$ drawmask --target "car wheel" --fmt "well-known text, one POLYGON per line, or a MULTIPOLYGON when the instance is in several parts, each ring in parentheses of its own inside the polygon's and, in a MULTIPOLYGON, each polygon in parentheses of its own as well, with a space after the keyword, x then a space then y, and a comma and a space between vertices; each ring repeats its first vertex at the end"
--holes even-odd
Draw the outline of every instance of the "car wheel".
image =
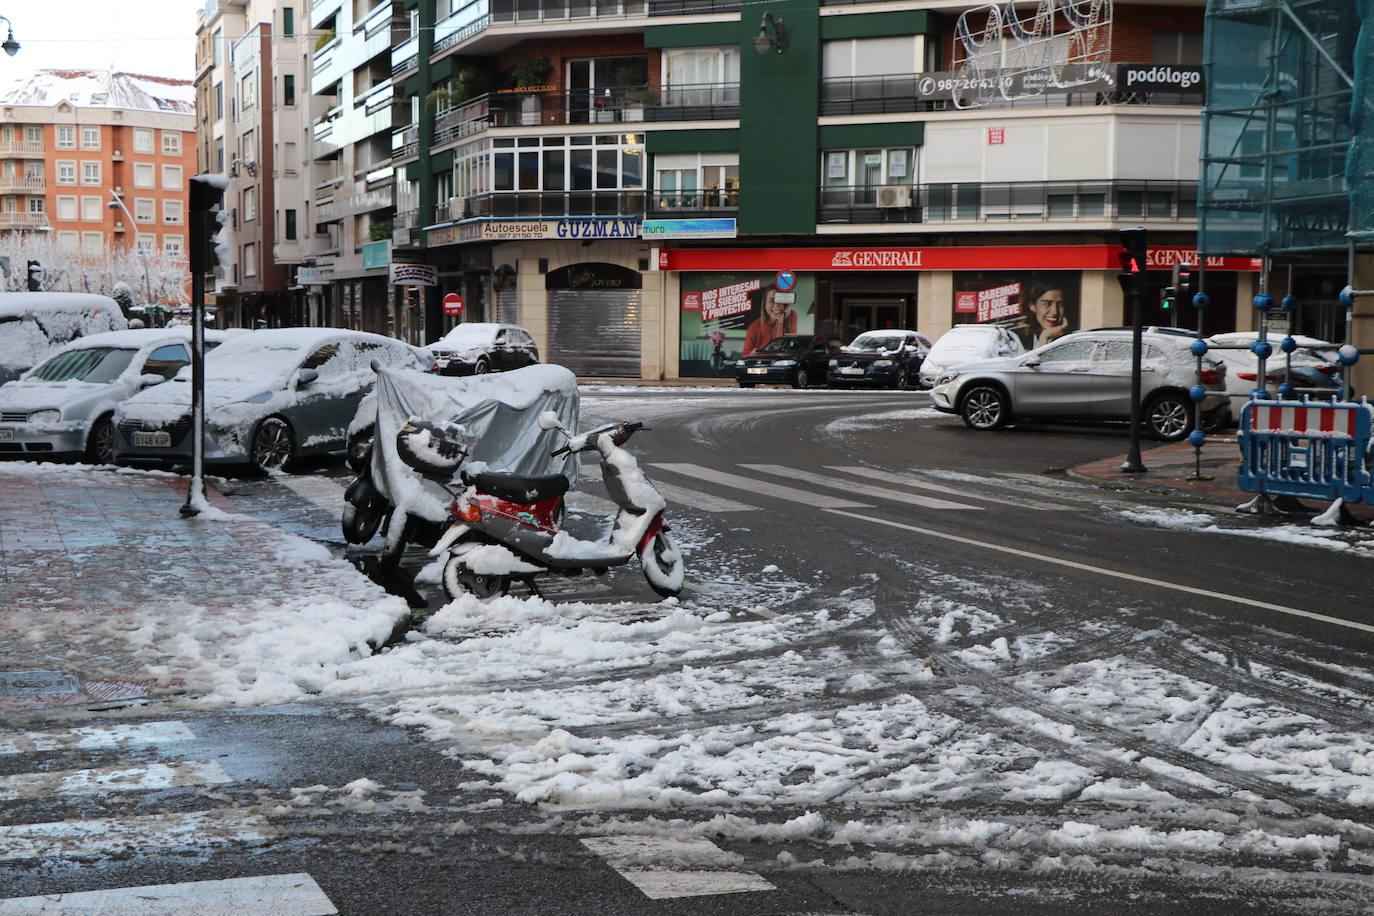
POLYGON ((909 387, 909 377, 905 367, 899 367, 894 379, 894 390, 907 390, 909 387))
POLYGON ((296 447, 290 427, 281 418, 269 417, 261 422, 254 434, 250 453, 252 462, 261 472, 268 473, 283 470, 294 457, 296 447))
POLYGON ((806 368, 799 368, 793 380, 792 387, 799 389, 804 389, 810 386, 810 378, 806 368))
POLYGON ((1162 441, 1175 442, 1184 439, 1192 427, 1191 402, 1181 395, 1174 393, 1166 393, 1155 396, 1147 403, 1145 414, 1147 428, 1153 437, 1162 441))
POLYGON ((115 433, 113 425, 109 416, 102 416, 94 423, 88 436, 85 456, 88 463, 95 464, 112 464, 114 460, 114 439, 115 433))
POLYGON ((1005 393, 1000 389, 991 385, 976 385, 965 394, 960 409, 961 416, 968 427, 977 430, 994 430, 1004 426, 1008 419, 1009 407, 1005 393))
POLYGON ((474 366, 473 372, 478 375, 490 373, 490 365, 488 360, 484 357, 478 359, 474 366))

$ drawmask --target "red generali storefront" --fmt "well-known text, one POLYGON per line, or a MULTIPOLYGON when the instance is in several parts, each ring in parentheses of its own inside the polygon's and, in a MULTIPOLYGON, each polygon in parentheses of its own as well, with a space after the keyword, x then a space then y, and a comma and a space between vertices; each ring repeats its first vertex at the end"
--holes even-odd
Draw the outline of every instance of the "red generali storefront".
MULTIPOLYGON (((664 283, 669 305, 677 304, 679 377, 732 376, 734 363, 766 325, 781 333, 817 333, 845 343, 866 329, 911 328, 936 338, 955 323, 998 323, 1014 331, 1029 349, 1075 329, 1123 324, 1123 302, 1117 278, 1119 245, 1065 246, 729 248, 681 248, 659 250, 657 269, 673 273, 676 283, 664 283), (776 305, 780 276, 791 301, 776 305)), ((1209 258, 1204 266, 1206 288, 1214 303, 1203 316, 1206 333, 1236 329, 1235 301, 1248 301, 1259 260, 1246 258, 1209 258)), ((1162 310, 1159 291, 1170 284, 1174 265, 1197 262, 1197 250, 1184 247, 1151 247, 1143 307, 1144 323, 1197 327, 1198 313, 1190 307, 1162 310)))

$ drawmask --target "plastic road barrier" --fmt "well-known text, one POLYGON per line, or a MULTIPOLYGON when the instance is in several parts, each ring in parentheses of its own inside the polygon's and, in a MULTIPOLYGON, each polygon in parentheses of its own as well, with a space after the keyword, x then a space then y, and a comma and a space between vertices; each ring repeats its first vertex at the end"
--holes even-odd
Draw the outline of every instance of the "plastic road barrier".
POLYGON ((1358 402, 1331 402, 1252 400, 1242 408, 1239 426, 1239 445, 1242 457, 1237 486, 1243 491, 1271 496, 1287 496, 1374 503, 1374 456, 1371 452, 1371 431, 1374 427, 1374 407, 1364 397, 1358 402))

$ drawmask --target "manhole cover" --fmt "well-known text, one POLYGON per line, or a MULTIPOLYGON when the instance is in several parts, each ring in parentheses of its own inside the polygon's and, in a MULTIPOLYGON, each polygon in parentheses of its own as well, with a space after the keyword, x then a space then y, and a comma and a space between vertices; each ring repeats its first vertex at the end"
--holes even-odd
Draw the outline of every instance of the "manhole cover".
POLYGON ((77 676, 51 671, 13 671, 0 673, 0 696, 22 697, 71 695, 80 692, 80 685, 77 676))

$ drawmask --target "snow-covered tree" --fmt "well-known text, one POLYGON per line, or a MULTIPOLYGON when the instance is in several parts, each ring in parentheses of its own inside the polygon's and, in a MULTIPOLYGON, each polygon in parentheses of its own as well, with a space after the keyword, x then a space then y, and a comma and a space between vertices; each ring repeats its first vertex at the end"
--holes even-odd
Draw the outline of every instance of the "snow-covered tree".
POLYGON ((170 257, 162 250, 152 250, 142 254, 127 247, 106 249, 97 254, 88 254, 67 245, 60 244, 47 234, 11 232, 0 236, 0 257, 8 258, 9 268, 3 283, 5 291, 21 291, 27 289, 28 261, 37 261, 42 267, 43 290, 87 292, 114 296, 120 285, 130 297, 130 304, 151 304, 159 304, 170 306, 189 304, 190 277, 188 261, 170 257))

